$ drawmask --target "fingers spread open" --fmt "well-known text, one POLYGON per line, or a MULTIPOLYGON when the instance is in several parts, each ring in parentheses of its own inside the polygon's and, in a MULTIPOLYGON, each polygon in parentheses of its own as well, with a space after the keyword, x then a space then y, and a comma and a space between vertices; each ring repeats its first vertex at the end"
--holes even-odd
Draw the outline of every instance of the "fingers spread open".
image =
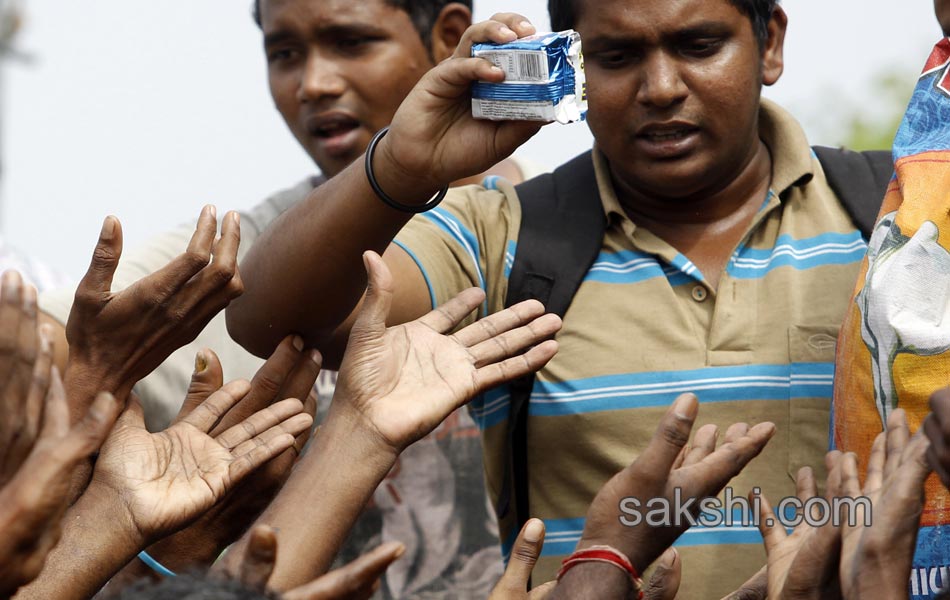
MULTIPOLYGON (((294 416, 302 413, 303 405, 299 400, 290 398, 283 400, 257 412, 246 419, 217 436, 216 441, 228 449, 235 448, 244 442, 256 437, 273 427, 280 424, 294 416)), ((300 432, 293 432, 294 436, 300 432)))
POLYGON ((245 586, 258 591, 264 591, 275 566, 277 553, 277 537, 274 529, 266 525, 257 525, 252 529, 240 569, 239 579, 245 586))
POLYGON ((703 459, 700 463, 684 468, 689 470, 690 481, 696 486, 694 494, 706 496, 716 494, 754 458, 762 451, 775 432, 775 424, 768 422, 760 423, 749 429, 747 433, 740 438, 722 445, 714 452, 703 459))
POLYGON ((474 375, 476 389, 474 393, 479 393, 485 390, 513 380, 542 368, 556 354, 558 347, 557 341, 548 340, 530 349, 530 350, 522 355, 513 357, 503 361, 487 365, 477 369, 474 375))
POLYGON ((212 394, 181 421, 191 425, 205 433, 209 432, 228 411, 250 391, 250 384, 244 380, 237 380, 226 384, 217 391, 212 394))
MULTIPOLYGON (((523 348, 536 344, 554 335, 561 327, 561 320, 557 315, 549 314, 537 318, 524 326, 498 334, 477 344, 468 351, 476 362, 476 368, 512 357, 523 348)), ((481 320, 472 326, 478 325, 481 320)))
POLYGON ((284 593, 283 600, 328 600, 342 598, 361 598, 368 597, 375 584, 389 566, 405 552, 405 548, 401 543, 391 542, 380 546, 343 567, 332 571, 308 584, 284 593))
POLYGON ((484 292, 478 288, 470 288, 463 291, 453 298, 422 317, 418 321, 439 333, 446 333, 454 328, 483 302, 485 298, 484 292))
POLYGON ((542 304, 535 300, 529 300, 500 311, 481 319, 459 331, 452 337, 464 347, 475 347, 480 343, 495 338, 504 333, 530 323, 545 313, 542 304))
POLYGON ((509 598, 514 594, 522 594, 526 591, 531 574, 543 548, 545 529, 544 523, 539 519, 529 519, 520 532, 512 547, 510 559, 504 573, 492 592, 490 600, 509 598))

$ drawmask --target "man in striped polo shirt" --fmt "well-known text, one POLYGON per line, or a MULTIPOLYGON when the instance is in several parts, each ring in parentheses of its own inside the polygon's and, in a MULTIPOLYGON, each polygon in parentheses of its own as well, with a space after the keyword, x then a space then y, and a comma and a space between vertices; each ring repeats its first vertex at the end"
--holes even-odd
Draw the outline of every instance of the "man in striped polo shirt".
MULTIPOLYGON (((668 404, 682 391, 695 392, 703 405, 701 421, 717 423, 774 421, 778 431, 765 451, 732 484, 734 496, 744 496, 754 486, 773 499, 794 495, 793 474, 804 465, 820 467, 827 444, 835 340, 866 245, 830 187, 798 123, 781 108, 760 98, 761 86, 776 83, 782 72, 786 14, 771 0, 551 0, 553 28, 576 28, 584 42, 597 187, 584 201, 601 202, 608 221, 601 251, 575 296, 558 337, 560 352, 537 376, 528 411, 529 511, 547 523, 546 544, 533 581, 547 581, 581 538, 587 506, 601 485, 640 454, 668 404)), ((241 266, 248 292, 228 309, 229 330, 250 350, 265 353, 288 331, 303 332, 332 363, 339 359, 351 312, 366 284, 359 258, 365 248, 381 249, 395 276, 392 319, 401 322, 417 317, 468 286, 482 287, 488 295, 480 317, 503 308, 512 261, 517 254, 521 209, 515 188, 502 181, 493 189, 471 187, 451 192, 442 205, 415 218, 385 205, 371 188, 362 164, 349 168, 281 218, 260 239, 241 266)), ((519 15, 504 15, 469 30, 454 59, 439 65, 407 98, 372 158, 377 183, 395 202, 419 207, 447 182, 497 161, 537 132, 537 124, 475 121, 469 116, 467 88, 471 81, 504 79, 489 63, 467 57, 472 41, 508 41, 534 31, 519 15)), ((736 588, 765 563, 760 538, 754 526, 692 528, 678 542, 685 566, 681 598, 717 598, 736 588)), ((497 498, 505 472, 510 395, 504 388, 472 402, 471 411, 482 429, 488 489, 497 498)), ((510 515, 501 522, 505 550, 517 532, 510 515)))

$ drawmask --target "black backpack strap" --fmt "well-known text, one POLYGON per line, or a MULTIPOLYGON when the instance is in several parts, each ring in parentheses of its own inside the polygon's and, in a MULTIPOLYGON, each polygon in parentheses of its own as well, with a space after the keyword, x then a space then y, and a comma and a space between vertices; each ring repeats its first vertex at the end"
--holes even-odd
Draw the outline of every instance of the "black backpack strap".
MULTIPOLYGON (((549 173, 516 186, 522 213, 516 253, 509 280, 506 307, 528 299, 536 299, 542 302, 548 311, 564 317, 579 286, 600 251, 606 226, 606 219, 599 194, 591 153, 587 152, 549 173)), ((508 456, 496 510, 499 518, 506 517, 513 507, 519 530, 529 518, 528 489, 527 432, 528 405, 535 378, 531 375, 510 383, 510 407, 507 432, 508 456)))
POLYGON ((892 154, 888 151, 874 151, 856 152, 845 149, 816 146, 813 148, 822 166, 830 186, 866 240, 868 240, 875 224, 887 189, 894 172, 892 154))

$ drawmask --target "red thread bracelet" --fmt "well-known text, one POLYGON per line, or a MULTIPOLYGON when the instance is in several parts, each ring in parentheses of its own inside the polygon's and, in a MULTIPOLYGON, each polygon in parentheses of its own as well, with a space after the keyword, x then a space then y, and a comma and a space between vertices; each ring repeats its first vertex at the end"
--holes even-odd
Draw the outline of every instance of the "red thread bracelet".
POLYGON ((576 551, 562 562, 561 568, 556 577, 557 582, 572 568, 578 564, 586 562, 599 562, 613 565, 626 573, 629 577, 639 600, 643 600, 643 593, 642 589, 643 583, 636 569, 624 554, 610 546, 598 545, 576 551))

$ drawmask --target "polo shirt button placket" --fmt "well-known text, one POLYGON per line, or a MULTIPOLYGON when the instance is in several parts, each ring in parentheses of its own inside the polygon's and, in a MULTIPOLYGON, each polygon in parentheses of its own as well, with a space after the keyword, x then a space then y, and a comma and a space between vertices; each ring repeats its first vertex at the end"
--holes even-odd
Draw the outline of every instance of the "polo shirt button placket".
POLYGON ((703 285, 697 285, 693 287, 691 294, 693 299, 697 302, 703 302, 707 299, 708 295, 708 291, 703 285))

